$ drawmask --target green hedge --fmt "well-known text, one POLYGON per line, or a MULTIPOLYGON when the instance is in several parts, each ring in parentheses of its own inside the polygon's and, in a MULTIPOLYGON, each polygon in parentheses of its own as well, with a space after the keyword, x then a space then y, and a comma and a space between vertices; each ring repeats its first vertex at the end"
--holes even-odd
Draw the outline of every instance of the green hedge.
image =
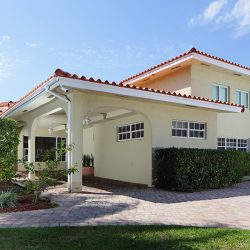
POLYGON ((19 142, 19 130, 17 124, 14 120, 0 118, 0 181, 8 181, 12 179, 14 177, 15 173, 15 168, 17 161, 17 149, 19 142))
POLYGON ((162 149, 154 149, 153 158, 153 183, 156 187, 168 190, 183 191, 195 191, 229 186, 241 182, 243 176, 250 170, 250 154, 245 152, 237 151, 228 151, 208 149, 184 148, 166 148, 162 149))

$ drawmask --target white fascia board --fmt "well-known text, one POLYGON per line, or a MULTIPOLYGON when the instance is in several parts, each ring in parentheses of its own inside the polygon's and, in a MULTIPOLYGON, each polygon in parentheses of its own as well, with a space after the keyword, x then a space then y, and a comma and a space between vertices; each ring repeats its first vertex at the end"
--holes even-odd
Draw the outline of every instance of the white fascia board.
POLYGON ((59 80, 58 77, 57 78, 53 78, 49 80, 46 84, 35 91, 29 96, 25 98, 21 101, 12 107, 6 112, 0 116, 1 117, 9 117, 9 116, 14 114, 22 110, 28 105, 34 101, 36 99, 44 95, 44 92, 46 92, 45 88, 47 87, 45 86, 49 86, 55 83, 59 80))
POLYGON ((142 74, 130 80, 124 82, 124 84, 131 84, 138 81, 146 78, 163 70, 171 68, 191 59, 195 59, 203 62, 206 63, 226 69, 231 71, 250 76, 250 70, 242 68, 238 66, 227 63, 202 55, 195 53, 191 53, 190 55, 184 56, 179 59, 174 60, 165 65, 161 66, 149 71, 142 74))
POLYGON ((250 70, 242 68, 238 66, 234 65, 224 62, 211 58, 210 58, 206 56, 194 53, 193 56, 194 59, 201 61, 205 63, 209 63, 209 64, 223 68, 228 70, 242 74, 244 74, 250 76, 250 70))
POLYGON ((132 84, 132 83, 146 78, 161 71, 177 66, 179 64, 189 60, 193 58, 193 54, 189 54, 189 55, 184 56, 179 59, 174 60, 171 62, 169 62, 169 63, 151 70, 133 78, 133 79, 125 81, 124 84, 132 84))
POLYGON ((140 90, 129 88, 110 85, 91 82, 81 80, 65 78, 60 76, 61 84, 70 88, 75 88, 83 90, 93 91, 95 92, 106 93, 124 96, 137 98, 146 100, 157 101, 175 104, 179 104, 189 106, 218 110, 228 112, 233 112, 240 113, 242 108, 240 107, 223 104, 187 98, 176 96, 147 91, 140 90))

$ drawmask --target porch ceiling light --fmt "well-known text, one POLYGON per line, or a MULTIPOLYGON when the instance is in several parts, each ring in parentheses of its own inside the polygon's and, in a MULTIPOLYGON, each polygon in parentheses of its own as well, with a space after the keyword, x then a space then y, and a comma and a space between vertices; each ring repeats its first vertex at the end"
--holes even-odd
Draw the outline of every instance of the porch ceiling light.
POLYGON ((89 116, 87 114, 84 118, 84 125, 88 126, 90 124, 91 120, 89 116))
POLYGON ((48 130, 50 136, 53 132, 53 129, 51 125, 48 129, 48 130))

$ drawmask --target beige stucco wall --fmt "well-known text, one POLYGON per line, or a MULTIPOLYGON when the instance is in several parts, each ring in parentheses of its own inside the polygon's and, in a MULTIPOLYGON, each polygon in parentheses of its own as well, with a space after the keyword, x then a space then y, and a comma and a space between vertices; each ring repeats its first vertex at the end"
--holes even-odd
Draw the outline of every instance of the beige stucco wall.
MULTIPOLYGON (((216 83, 224 85, 229 86, 229 97, 230 102, 236 102, 235 97, 235 93, 236 89, 243 90, 249 92, 250 90, 250 78, 248 79, 244 78, 243 76, 239 77, 234 75, 233 72, 218 70, 214 68, 210 67, 206 67, 201 65, 193 65, 191 69, 191 77, 192 95, 195 95, 205 97, 212 98, 212 84, 216 83)), ((218 114, 218 137, 222 137, 239 138, 245 139, 250 138, 250 112, 247 108, 244 113, 232 114, 218 114)))
POLYGON ((84 128, 83 131, 83 154, 94 154, 94 127, 87 127, 89 128, 84 128))
POLYGON ((151 176, 150 174, 151 168, 150 164, 151 160, 151 139, 150 126, 145 118, 141 114, 104 123, 94 126, 94 146, 95 168, 95 175, 101 177, 117 180, 130 182, 134 183, 149 184, 151 176), (145 130, 145 137, 143 138, 125 141, 117 141, 117 132, 116 130, 117 126, 133 123, 137 123, 138 122, 144 122, 145 130))
MULTIPOLYGON (((104 107, 110 107, 120 109, 125 109, 136 112, 137 115, 108 122, 97 125, 89 129, 84 129, 82 138, 83 146, 74 148, 74 154, 77 154, 77 162, 79 171, 76 175, 81 174, 81 157, 84 152, 93 152, 95 159, 95 174, 100 177, 151 185, 152 163, 152 148, 159 147, 183 147, 206 148, 216 148, 217 129, 216 112, 198 109, 199 108, 172 105, 165 103, 139 100, 135 98, 125 98, 118 96, 109 96, 86 93, 72 93, 70 96, 73 106, 76 110, 78 115, 83 118, 88 112, 92 112, 104 107), (207 139, 192 139, 172 137, 172 119, 202 122, 207 123, 207 139), (145 139, 122 142, 116 142, 116 126, 142 120, 145 124, 145 139)), ((32 117, 36 117, 36 114, 42 114, 41 109, 47 112, 50 107, 52 109, 59 106, 56 102, 32 112, 32 117)), ((77 127, 83 129, 82 120, 78 118, 78 123, 72 116, 73 127, 77 127)), ((48 136, 47 130, 38 130, 34 133, 41 136, 48 136)), ((22 149, 19 145, 19 155, 22 156, 22 149)), ((25 118, 28 120, 31 116, 27 114, 25 118)), ((25 129, 22 130, 21 135, 25 133, 25 129)), ((75 138, 78 138, 76 133, 75 138)))
POLYGON ((152 80, 148 79, 150 80, 144 82, 142 81, 138 83, 135 83, 135 85, 151 88, 168 91, 175 92, 183 94, 191 94, 191 66, 187 66, 189 67, 181 68, 171 73, 169 73, 158 78, 153 78, 152 80))

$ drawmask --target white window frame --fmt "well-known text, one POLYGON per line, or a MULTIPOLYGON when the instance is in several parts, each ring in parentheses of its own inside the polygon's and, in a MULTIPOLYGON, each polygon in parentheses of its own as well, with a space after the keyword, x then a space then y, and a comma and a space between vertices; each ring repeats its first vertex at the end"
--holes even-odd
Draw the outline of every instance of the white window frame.
MULTIPOLYGON (((55 138, 56 143, 56 147, 55 147, 58 151, 58 138, 62 139, 60 140, 65 139, 66 143, 67 146, 67 139, 66 137, 54 136, 35 136, 35 142, 37 137, 50 138, 55 138)), ((65 160, 62 160, 62 155, 61 158, 59 161, 62 162, 67 162, 67 152, 65 152, 65 160)), ((56 151, 56 160, 58 160, 58 155, 56 151)), ((34 162, 38 162, 40 161, 36 161, 34 162)), ((36 152, 35 155, 36 157, 36 152)))
POLYGON ((117 136, 117 142, 128 141, 135 140, 139 140, 144 138, 145 136, 145 126, 144 122, 135 122, 137 123, 133 123, 121 125, 117 126, 116 132, 117 136), (126 126, 130 126, 130 130, 125 132, 119 132, 119 128, 126 127, 126 126), (136 132, 134 133, 141 132, 139 133, 143 132, 143 136, 138 137, 134 138, 132 138, 132 135, 134 132, 136 132), (130 134, 130 138, 126 139, 119 139, 119 135, 123 135, 124 134, 130 134), (132 130, 132 126, 135 125, 135 128, 137 124, 143 124, 143 128, 132 130))
POLYGON ((205 140, 207 136, 206 137, 207 133, 207 126, 206 122, 191 121, 181 120, 174 119, 171 124, 172 126, 172 131, 171 129, 172 135, 172 137, 177 138, 194 139, 205 140), (183 136, 173 135, 173 130, 185 130, 185 128, 179 128, 181 129, 175 128, 173 128, 173 122, 182 122, 182 123, 184 122, 188 124, 187 129, 186 127, 187 135, 186 137, 183 136), (204 125, 204 129, 203 130, 191 129, 190 127, 190 123, 198 123, 200 125, 204 125), (203 132, 204 137, 190 137, 190 131, 194 131, 203 132))
POLYGON ((226 102, 229 102, 229 98, 230 100, 229 95, 229 86, 221 84, 214 83, 213 85, 212 83, 212 88, 214 86, 219 87, 219 98, 218 101, 220 101, 224 102, 225 101, 221 100, 221 90, 220 89, 223 88, 227 90, 227 98, 226 102))
POLYGON ((248 151, 248 139, 236 138, 219 137, 217 139, 217 149, 229 150, 233 150, 248 151), (224 141, 224 146, 218 146, 218 143, 219 139, 225 140, 224 141), (230 144, 230 140, 236 140, 236 146, 231 147, 230 144), (246 143, 245 142, 245 146, 239 146, 239 142, 242 141, 243 139, 246 143), (229 139, 229 144, 228 142, 229 139), (245 150, 242 150, 243 149, 245 150))
POLYGON ((23 136, 23 159, 24 161, 28 161, 29 149, 29 140, 28 136, 24 135, 23 136), (28 143, 28 147, 24 147, 24 137, 27 137, 28 140, 27 145, 28 143), (25 153, 26 152, 28 153, 25 153))
MULTIPOLYGON (((242 93, 248 94, 247 95, 247 100, 248 98, 247 106, 245 106, 245 108, 249 108, 249 93, 250 92, 246 91, 240 89, 236 89, 235 94, 235 96, 237 92, 240 92, 240 103, 237 104, 243 105, 242 102, 242 93)), ((237 103, 236 99, 236 95, 235 98, 235 103, 237 103)))

